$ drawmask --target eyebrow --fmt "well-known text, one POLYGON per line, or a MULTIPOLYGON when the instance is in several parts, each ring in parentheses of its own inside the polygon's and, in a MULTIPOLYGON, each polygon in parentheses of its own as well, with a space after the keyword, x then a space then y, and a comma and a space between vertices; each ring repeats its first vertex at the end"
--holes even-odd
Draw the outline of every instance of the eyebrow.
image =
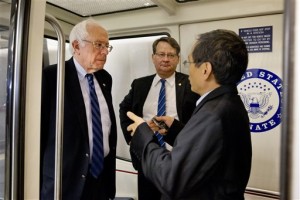
POLYGON ((109 41, 105 41, 94 39, 96 40, 90 39, 89 38, 90 41, 100 43, 109 44, 109 41))
POLYGON ((109 44, 109 42, 99 41, 100 40, 95 40, 95 42, 100 43, 109 44))
POLYGON ((174 52, 175 53, 171 52, 166 52, 168 53, 164 52, 157 51, 156 53, 165 54, 172 54, 176 55, 178 53, 174 52))

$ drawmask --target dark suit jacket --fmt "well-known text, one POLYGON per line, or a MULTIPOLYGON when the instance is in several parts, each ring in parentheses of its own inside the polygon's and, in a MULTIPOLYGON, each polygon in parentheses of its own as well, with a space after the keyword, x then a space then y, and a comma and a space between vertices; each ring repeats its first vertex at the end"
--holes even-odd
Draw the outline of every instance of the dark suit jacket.
MULTIPOLYGON (((213 91, 204 98, 196 108, 191 118, 177 136, 171 153, 164 149, 159 147, 153 140, 151 129, 144 123, 138 126, 131 142, 130 150, 142 163, 142 168, 145 176, 151 180, 162 193, 163 199, 174 200, 180 199, 197 200, 244 200, 244 192, 250 175, 252 151, 251 148, 251 140, 248 115, 235 87, 221 86, 213 91)), ((173 124, 169 132, 177 130, 172 129, 173 124)))
MULTIPOLYGON (((126 114, 129 110, 130 111, 143 118, 143 109, 147 96, 152 84, 155 74, 152 75, 136 79, 132 82, 130 91, 124 99, 120 104, 120 112, 119 114, 121 126, 127 145, 131 141, 131 137, 130 132, 127 131, 127 126, 131 124, 132 120, 129 119, 126 114)), ((188 75, 179 72, 175 72, 176 96, 176 105, 179 119, 182 123, 186 123, 189 119, 195 107, 197 101, 200 96, 195 93, 191 91, 191 87, 188 79, 188 75)), ((166 140, 167 142, 172 144, 176 136, 172 135, 167 135, 166 140)))
MULTIPOLYGON (((121 126, 127 145, 131 140, 132 138, 130 134, 127 130, 127 126, 134 122, 127 117, 127 112, 130 111, 143 118, 143 109, 147 96, 152 84, 155 74, 152 75, 136 79, 132 82, 130 91, 125 97, 123 101, 120 104, 120 112, 119 114, 121 126)), ((188 75, 179 72, 175 72, 176 102, 177 111, 179 119, 182 123, 186 123, 189 119, 196 105, 196 102, 200 96, 195 93, 191 91, 191 87, 188 79, 188 75)), ((164 137, 167 142, 172 145, 175 139, 176 135, 174 134, 168 134, 164 137)), ((135 169, 139 168, 139 163, 132 155, 132 162, 135 169)))
MULTIPOLYGON (((63 146, 62 186, 62 199, 67 200, 71 200, 80 199, 85 183, 85 178, 88 174, 90 155, 87 121, 84 102, 76 69, 72 58, 65 62, 65 80, 64 113, 63 146)), ((53 65, 46 68, 43 72, 42 103, 41 138, 41 199, 53 199, 54 187, 55 129, 56 91, 56 83, 57 65, 53 65)), ((115 195, 115 178, 116 136, 116 124, 111 95, 112 79, 110 74, 104 70, 100 70, 94 74, 101 88, 109 109, 112 125, 109 139, 110 153, 105 159, 103 175, 103 180, 105 183, 107 195, 112 199, 115 195)))

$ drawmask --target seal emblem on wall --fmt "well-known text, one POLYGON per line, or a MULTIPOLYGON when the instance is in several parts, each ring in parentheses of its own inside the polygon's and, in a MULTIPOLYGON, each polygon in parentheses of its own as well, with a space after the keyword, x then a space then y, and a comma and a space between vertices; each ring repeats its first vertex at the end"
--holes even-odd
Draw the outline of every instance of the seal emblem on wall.
POLYGON ((282 87, 283 89, 282 81, 277 75, 267 70, 263 69, 248 69, 242 77, 241 81, 237 84, 238 91, 248 113, 249 118, 250 122, 250 128, 251 132, 265 132, 274 128, 281 123, 281 116, 282 94, 282 87))

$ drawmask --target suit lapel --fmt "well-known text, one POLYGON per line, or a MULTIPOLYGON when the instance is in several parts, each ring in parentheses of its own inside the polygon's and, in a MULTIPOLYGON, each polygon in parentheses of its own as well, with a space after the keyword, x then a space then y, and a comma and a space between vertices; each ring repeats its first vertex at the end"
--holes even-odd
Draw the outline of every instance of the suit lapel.
POLYGON ((183 106, 184 92, 185 87, 184 83, 185 84, 183 80, 184 80, 182 76, 176 72, 175 73, 175 81, 176 97, 176 104, 178 116, 180 121, 182 121, 183 118, 182 113, 183 112, 184 112, 181 108, 182 104, 183 106))
POLYGON ((237 91, 236 87, 228 86, 221 86, 217 88, 210 92, 207 96, 202 99, 202 101, 198 104, 193 113, 193 115, 198 112, 205 103, 213 99, 218 97, 219 96, 224 95, 226 93, 237 93, 237 91))
POLYGON ((110 98, 109 100, 110 96, 111 84, 106 78, 104 74, 105 71, 101 71, 101 70, 94 73, 95 77, 98 82, 99 85, 101 89, 107 104, 109 107, 110 98))
POLYGON ((115 118, 113 106, 112 101, 111 90, 112 86, 112 82, 110 74, 107 71, 103 69, 104 70, 100 70, 95 73, 94 74, 102 91, 104 97, 109 110, 109 113, 111 121, 114 125, 115 118))
MULTIPOLYGON (((75 65, 73 61, 73 58, 72 58, 66 62, 65 71, 65 104, 67 104, 71 106, 71 108, 74 108, 73 112, 78 118, 78 122, 80 125, 83 133, 87 133, 88 131, 87 124, 86 111, 84 102, 78 77, 75 65)), ((84 134, 84 137, 88 137, 88 136, 88 134, 84 134)), ((88 138, 87 139, 86 141, 88 141, 88 138)))
POLYGON ((155 76, 156 75, 152 75, 148 77, 149 78, 144 79, 144 83, 143 84, 139 84, 137 85, 141 88, 138 88, 138 91, 141 91, 139 95, 140 95, 140 100, 141 102, 145 102, 151 87, 153 82, 153 80, 155 76))
POLYGON ((107 105, 108 106, 109 114, 110 119, 112 124, 111 129, 111 133, 109 137, 109 144, 112 151, 115 151, 116 141, 116 120, 114 112, 114 108, 113 108, 111 92, 112 86, 112 81, 111 76, 107 71, 103 69, 104 70, 100 70, 94 73, 96 79, 101 89, 107 105))

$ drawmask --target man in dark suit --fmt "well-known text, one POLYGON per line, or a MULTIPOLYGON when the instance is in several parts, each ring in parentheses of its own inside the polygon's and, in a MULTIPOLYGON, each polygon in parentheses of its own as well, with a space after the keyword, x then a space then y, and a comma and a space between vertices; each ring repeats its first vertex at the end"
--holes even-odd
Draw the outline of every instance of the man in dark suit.
POLYGON ((197 105, 191 118, 181 130, 177 128, 179 122, 171 117, 156 117, 165 122, 169 126, 168 134, 180 131, 176 138, 171 152, 159 147, 153 140, 153 131, 143 119, 128 111, 128 116, 135 122, 128 127, 128 131, 132 131, 133 135, 130 146, 130 152, 140 159, 145 176, 155 184, 162 194, 162 199, 171 200, 183 199, 196 200, 243 200, 246 186, 250 175, 252 151, 248 114, 238 94, 236 86, 246 70, 248 62, 248 55, 245 43, 235 32, 226 30, 215 30, 200 35, 194 46, 186 64, 189 64, 189 78, 192 90, 200 95, 197 105))
MULTIPOLYGON (((196 105, 196 100, 200 97, 191 91, 187 75, 182 73, 176 72, 176 68, 179 61, 180 46, 174 38, 168 37, 162 37, 153 42, 153 52, 152 59, 157 73, 152 75, 136 79, 132 83, 129 93, 120 104, 120 120, 123 133, 127 143, 129 144, 132 138, 130 134, 127 130, 127 126, 131 124, 132 120, 129 119, 126 114, 129 111, 135 112, 137 115, 141 116, 147 121, 152 119, 157 113, 159 91, 161 86, 160 78, 166 80, 166 114, 175 118, 184 123, 188 121, 196 105)), ((153 200, 160 199, 161 195, 159 191, 149 180, 145 178, 140 167, 140 161, 132 155, 132 161, 133 165, 138 171, 138 194, 139 200, 153 200)), ((170 149, 177 134, 165 134, 164 139, 167 143, 167 149, 170 149)))
MULTIPOLYGON (((111 75, 103 69, 108 54, 112 48, 109 44, 108 32, 95 21, 90 18, 75 25, 70 34, 70 44, 73 57, 65 63, 64 115, 63 145, 62 182, 62 199, 67 200, 91 200, 95 199, 100 200, 106 200, 114 198, 115 194, 116 139, 116 124, 111 95, 112 81, 111 75), (100 174, 92 174, 91 169, 91 162, 97 151, 93 151, 95 133, 93 133, 94 127, 94 123, 102 128, 102 136, 103 156, 100 174), (96 120, 92 122, 92 117, 90 93, 89 84, 86 75, 90 74, 93 80, 96 93, 96 98, 100 107, 100 119, 96 120)), ((55 122, 56 118, 55 114, 56 104, 56 83, 57 65, 53 65, 44 69, 43 74, 42 101, 41 140, 41 199, 54 199, 54 174, 55 140, 55 122)))

